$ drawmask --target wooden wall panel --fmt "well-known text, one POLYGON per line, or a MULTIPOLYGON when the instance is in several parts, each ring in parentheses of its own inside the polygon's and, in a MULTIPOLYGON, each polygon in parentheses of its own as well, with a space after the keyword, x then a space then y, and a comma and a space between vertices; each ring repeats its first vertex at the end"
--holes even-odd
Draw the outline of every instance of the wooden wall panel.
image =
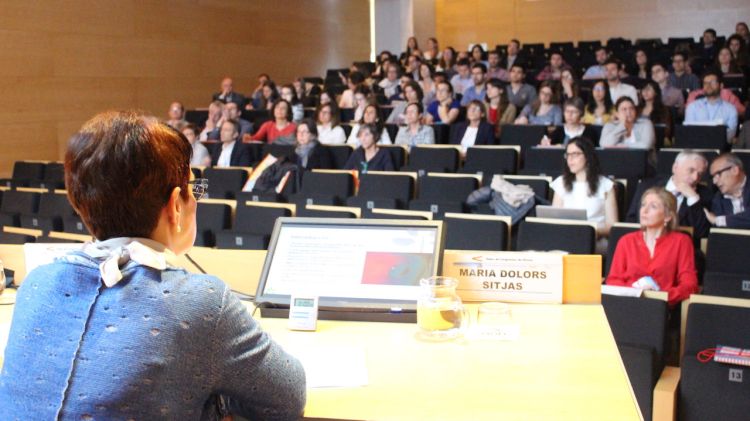
POLYGON ((224 75, 233 76, 237 90, 246 94, 256 86, 258 73, 267 72, 278 82, 286 83, 298 76, 324 75, 326 68, 347 67, 352 61, 368 59, 369 53, 369 0, 83 0, 62 2, 49 0, 6 0, 0 17, 0 93, 0 124, 3 128, 0 138, 0 176, 10 175, 13 161, 25 159, 61 159, 68 139, 87 118, 102 110, 137 108, 163 117, 172 100, 180 100, 189 108, 206 107, 224 75))
POLYGON ((746 0, 630 0, 623 2, 592 0, 539 0, 535 1, 517 0, 436 0, 436 29, 441 45, 465 49, 469 43, 486 42, 490 45, 505 44, 512 38, 518 38, 523 42, 539 42, 593 40, 605 40, 611 37, 644 38, 679 36, 699 37, 705 28, 712 27, 722 35, 731 35, 738 20, 748 20, 750 16, 750 3, 746 0))

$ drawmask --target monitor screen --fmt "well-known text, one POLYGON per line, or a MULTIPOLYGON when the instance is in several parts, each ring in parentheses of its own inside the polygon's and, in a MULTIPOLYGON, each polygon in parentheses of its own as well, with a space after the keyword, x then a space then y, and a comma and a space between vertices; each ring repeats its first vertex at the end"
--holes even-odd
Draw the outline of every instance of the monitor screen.
POLYGON ((437 274, 442 250, 442 223, 434 221, 361 220, 318 218, 279 218, 276 224, 256 295, 256 301, 265 301, 277 304, 288 304, 290 295, 320 296, 320 306, 344 306, 348 305, 370 307, 366 303, 415 303, 419 293, 419 279, 437 274))

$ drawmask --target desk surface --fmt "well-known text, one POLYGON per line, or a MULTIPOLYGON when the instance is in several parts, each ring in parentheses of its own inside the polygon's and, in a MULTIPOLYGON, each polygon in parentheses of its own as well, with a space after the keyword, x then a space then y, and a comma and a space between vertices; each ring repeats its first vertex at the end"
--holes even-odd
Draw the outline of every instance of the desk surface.
POLYGON ((426 342, 415 339, 416 324, 402 324, 319 321, 317 333, 287 331, 285 319, 261 319, 261 324, 279 343, 298 349, 338 346, 361 347, 365 349, 369 383, 365 387, 308 390, 307 417, 356 419, 450 420, 529 419, 580 420, 584 419, 639 420, 640 414, 601 305, 534 305, 514 304, 512 308, 513 318, 521 327, 521 337, 515 342, 484 341, 426 342))

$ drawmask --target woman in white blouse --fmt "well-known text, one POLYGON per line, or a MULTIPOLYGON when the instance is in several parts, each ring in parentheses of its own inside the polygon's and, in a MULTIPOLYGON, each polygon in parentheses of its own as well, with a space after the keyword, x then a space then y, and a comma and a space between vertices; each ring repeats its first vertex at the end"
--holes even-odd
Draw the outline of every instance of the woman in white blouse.
MULTIPOLYGON (((597 227, 597 236, 601 238, 608 235, 611 227, 618 219, 617 205, 613 182, 602 175, 593 144, 588 139, 579 137, 570 140, 566 147, 564 157, 563 175, 556 178, 551 186, 554 191, 553 206, 567 208, 585 209, 588 221, 596 223, 597 227)), ((599 241, 597 245, 597 251, 606 250, 606 242, 599 241)))
POLYGON ((364 111, 361 118, 353 125, 352 130, 348 138, 346 143, 356 147, 360 146, 360 142, 358 136, 359 131, 362 125, 367 124, 376 124, 380 128, 382 133, 377 144, 392 144, 392 141, 387 130, 384 130, 379 118, 379 110, 377 104, 370 103, 365 106, 364 111))
POLYGON ((316 119, 319 142, 323 144, 344 144, 346 140, 345 132, 339 123, 339 110, 333 106, 333 103, 319 105, 316 111, 316 119))

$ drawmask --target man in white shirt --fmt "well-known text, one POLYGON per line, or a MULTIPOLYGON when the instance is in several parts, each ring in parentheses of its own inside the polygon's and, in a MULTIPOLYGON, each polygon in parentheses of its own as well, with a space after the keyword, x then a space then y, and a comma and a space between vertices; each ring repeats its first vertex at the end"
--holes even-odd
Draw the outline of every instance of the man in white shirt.
POLYGON ((250 152, 238 139, 240 127, 238 121, 229 119, 224 121, 220 128, 220 136, 221 144, 216 146, 212 154, 212 165, 215 167, 233 167, 238 166, 243 167, 250 166, 251 162, 250 152))
POLYGON ((632 85, 621 83, 619 73, 621 69, 621 64, 619 60, 610 57, 604 64, 606 72, 606 78, 609 86, 611 102, 616 103, 619 98, 623 96, 627 96, 632 99, 635 105, 638 106, 638 99, 637 90, 632 85))

